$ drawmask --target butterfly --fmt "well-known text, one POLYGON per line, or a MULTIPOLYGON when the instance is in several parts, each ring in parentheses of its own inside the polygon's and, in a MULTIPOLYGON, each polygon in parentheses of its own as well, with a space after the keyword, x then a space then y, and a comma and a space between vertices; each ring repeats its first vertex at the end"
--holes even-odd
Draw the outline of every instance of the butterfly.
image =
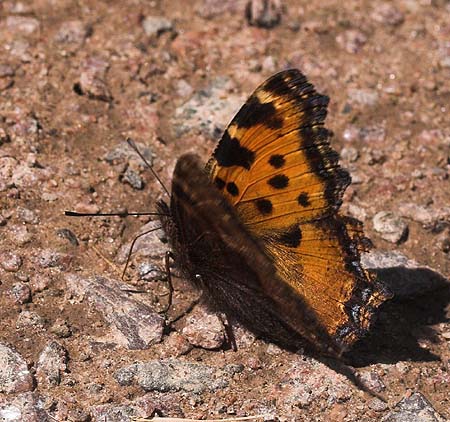
POLYGON ((385 286, 361 266, 360 253, 368 248, 369 241, 364 237, 362 223, 339 213, 344 191, 351 181, 349 173, 338 165, 339 156, 329 144, 330 133, 324 126, 329 98, 319 94, 299 70, 291 69, 276 74, 268 79, 254 91, 228 126, 206 166, 193 154, 182 155, 175 165, 169 203, 160 200, 157 205, 162 226, 169 239, 173 253, 183 275, 202 291, 212 309, 238 321, 259 336, 286 346, 305 344, 324 354, 340 356, 369 330, 378 307, 392 296, 385 286))

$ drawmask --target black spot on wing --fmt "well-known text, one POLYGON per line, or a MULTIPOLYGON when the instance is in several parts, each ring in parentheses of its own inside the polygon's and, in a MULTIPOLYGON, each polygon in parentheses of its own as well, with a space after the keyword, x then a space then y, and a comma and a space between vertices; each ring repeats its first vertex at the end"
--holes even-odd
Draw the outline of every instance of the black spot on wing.
POLYGON ((310 202, 308 193, 304 192, 303 192, 298 196, 297 201, 298 199, 298 204, 304 207, 306 207, 310 205, 310 202))
POLYGON ((285 163, 285 159, 282 155, 278 154, 275 154, 271 156, 269 160, 269 164, 273 167, 278 169, 279 168, 283 167, 285 163))
POLYGON ((226 184, 224 180, 218 177, 215 177, 214 182, 216 186, 219 190, 222 190, 225 186, 226 184))
POLYGON ((294 225, 290 227, 285 231, 285 232, 278 235, 276 239, 278 240, 278 242, 288 247, 295 248, 299 246, 301 242, 302 237, 302 233, 300 228, 298 225, 294 225))
POLYGON ((272 187, 276 189, 283 189, 287 187, 289 183, 289 179, 286 175, 282 174, 279 174, 269 179, 267 183, 272 187))
POLYGON ((213 155, 216 159, 219 166, 226 167, 238 166, 243 167, 249 170, 255 159, 255 153, 247 148, 241 146, 239 140, 235 138, 231 138, 227 130, 225 132, 220 142, 213 155))
POLYGON ((239 194, 239 190, 237 186, 234 182, 229 182, 226 187, 227 191, 233 196, 237 196, 239 194))
POLYGON ((256 204, 256 206, 259 212, 264 215, 268 215, 272 213, 273 207, 273 206, 270 200, 264 199, 260 199, 255 202, 256 204))
POLYGON ((241 109, 233 121, 239 128, 248 128, 262 124, 273 129, 279 129, 283 123, 283 119, 277 115, 277 111, 273 103, 261 103, 259 99, 255 96, 251 96, 241 109))

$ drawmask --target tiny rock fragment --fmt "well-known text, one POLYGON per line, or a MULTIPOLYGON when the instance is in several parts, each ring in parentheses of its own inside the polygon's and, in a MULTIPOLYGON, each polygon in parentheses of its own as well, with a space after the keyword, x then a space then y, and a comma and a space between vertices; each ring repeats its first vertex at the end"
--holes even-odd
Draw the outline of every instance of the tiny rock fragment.
POLYGON ((263 28, 272 28, 279 24, 281 20, 282 14, 282 6, 280 0, 251 0, 247 2, 245 12, 246 18, 249 24, 255 26, 263 28))
POLYGON ((45 409, 43 407, 43 398, 34 392, 27 392, 18 395, 5 397, 0 397, 0 420, 7 422, 48 422, 51 420, 45 409))
POLYGON ((354 54, 359 53, 363 47, 367 42, 367 36, 360 31, 353 29, 349 29, 337 35, 336 41, 338 45, 349 53, 354 54))
POLYGON ((71 20, 63 23, 57 33, 55 37, 55 41, 62 44, 74 46, 81 46, 90 33, 90 28, 81 21, 77 20, 71 20))
POLYGON ((50 331, 58 337, 61 338, 66 338, 71 336, 72 335, 72 331, 69 324, 68 325, 67 321, 61 319, 57 319, 53 325, 50 329, 50 331))
POLYGON ((142 26, 146 35, 151 36, 158 36, 165 32, 172 31, 173 29, 173 25, 171 21, 164 17, 160 16, 146 16, 142 22, 142 26))
POLYGON ((379 96, 376 90, 368 89, 359 89, 353 88, 348 91, 348 100, 351 104, 355 104, 372 107, 376 105, 379 100, 379 96))
POLYGON ((407 239, 408 231, 408 226, 406 222, 400 217, 393 213, 388 211, 382 211, 373 216, 373 226, 375 231, 379 232, 382 238, 392 243, 399 243, 407 239))
POLYGON ((370 390, 379 393, 385 389, 386 387, 381 378, 376 372, 372 371, 364 371, 359 377, 363 385, 367 387, 370 390))
POLYGON ((25 34, 31 34, 40 28, 40 22, 36 19, 32 17, 22 16, 8 16, 6 19, 6 25, 9 30, 13 32, 19 32, 25 34))
POLYGON ((182 331, 183 336, 193 345, 207 349, 216 349, 222 346, 225 340, 225 336, 223 323, 217 315, 209 312, 203 307, 196 307, 189 315, 186 319, 186 323, 182 331))
POLYGON ((138 190, 142 190, 144 187, 144 182, 141 176, 134 170, 129 167, 128 166, 126 170, 125 171, 121 176, 120 180, 124 183, 126 183, 133 187, 134 189, 138 190))
POLYGON ((380 23, 387 25, 394 26, 398 26, 404 22, 404 14, 393 4, 386 2, 377 2, 373 4, 376 5, 375 6, 371 14, 372 19, 380 23))
POLYGON ((19 353, 4 343, 0 343, 0 393, 14 394, 31 391, 33 387, 34 381, 32 376, 25 361, 19 353))
POLYGON ((56 341, 51 341, 44 349, 41 353, 37 362, 36 373, 37 380, 39 384, 48 384, 51 386, 55 386, 60 384, 62 375, 67 369, 68 351, 56 341))
POLYGON ((15 283, 12 287, 11 291, 11 295, 13 299, 16 304, 22 304, 30 302, 32 298, 30 287, 27 284, 23 283, 15 283))
POLYGON ((20 329, 21 328, 37 328, 42 329, 45 325, 45 320, 40 315, 33 311, 23 310, 19 315, 16 322, 16 328, 20 329))
POLYGON ((109 63, 98 57, 90 57, 84 64, 83 70, 80 75, 79 80, 74 87, 75 92, 81 95, 87 95, 89 98, 107 102, 111 102, 112 98, 109 88, 106 83, 106 73, 109 67, 109 63))
POLYGON ((445 419, 439 415, 437 411, 433 408, 429 401, 420 392, 416 392, 409 397, 405 398, 399 402, 394 410, 380 420, 383 422, 402 422, 411 421, 430 422, 444 422, 445 419))
POLYGON ((22 264, 22 258, 18 255, 14 253, 10 252, 3 252, 1 253, 0 254, 0 267, 2 267, 4 271, 11 272, 17 272, 20 268, 22 264))

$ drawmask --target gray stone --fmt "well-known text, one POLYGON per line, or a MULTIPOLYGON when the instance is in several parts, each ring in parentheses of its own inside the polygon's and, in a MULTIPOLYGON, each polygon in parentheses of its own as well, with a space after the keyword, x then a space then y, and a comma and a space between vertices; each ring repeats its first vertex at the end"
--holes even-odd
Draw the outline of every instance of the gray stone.
POLYGON ((382 422, 444 422, 444 420, 434 409, 428 401, 420 392, 413 394, 409 397, 403 399, 397 404, 397 408, 384 417, 382 418, 382 422))
POLYGON ((215 390, 225 388, 229 383, 229 379, 233 374, 242 370, 242 366, 231 371, 230 368, 216 368, 205 364, 186 362, 173 359, 167 359, 165 360, 155 360, 147 362, 134 364, 128 367, 123 368, 116 372, 115 378, 123 384, 120 385, 128 385, 134 382, 147 391, 157 391, 161 392, 176 391, 184 391, 190 393, 200 394, 206 391, 214 392, 215 390))
POLYGON ((342 160, 349 162, 356 162, 359 156, 359 153, 357 149, 352 147, 344 147, 341 151, 341 156, 342 160))
POLYGON ((400 217, 393 213, 388 211, 381 211, 376 214, 373 218, 373 226, 375 231, 379 232, 383 239, 393 243, 399 243, 407 239, 408 231, 408 226, 406 222, 400 217))
POLYGON ((15 394, 30 391, 32 390, 34 382, 33 378, 27 366, 26 362, 19 353, 4 343, 0 343, 0 393, 13 393, 15 394))
POLYGON ((67 338, 71 336, 72 335, 72 331, 70 326, 66 320, 61 319, 57 319, 50 329, 50 331, 58 337, 61 338, 67 338))
POLYGON ((173 25, 171 21, 164 17, 160 16, 146 16, 142 22, 142 25, 145 33, 149 36, 158 36, 163 33, 173 30, 173 25))
POLYGON ((341 33, 336 36, 336 41, 338 45, 349 53, 354 54, 358 53, 367 42, 367 36, 362 32, 358 30, 354 29, 350 29, 341 33))
POLYGON ((90 32, 90 28, 83 23, 82 21, 78 20, 74 20, 72 21, 68 21, 63 23, 57 33, 56 32, 55 41, 62 44, 79 46, 83 44, 84 41, 90 32))
POLYGON ((224 326, 217 314, 209 312, 205 307, 196 307, 188 316, 184 327, 182 330, 182 334, 192 345, 207 349, 216 349, 221 347, 225 340, 224 326))
POLYGON ((12 397, 4 398, 0 397, 0 420, 7 422, 49 422, 55 419, 50 419, 47 413, 43 407, 44 404, 42 399, 35 393, 28 392, 12 397))
POLYGON ((22 304, 30 302, 32 298, 31 293, 30 287, 27 284, 23 283, 15 283, 12 287, 12 288, 10 292, 13 299, 16 304, 22 304))
POLYGON ((67 371, 68 351, 56 341, 51 341, 42 351, 39 357, 36 368, 36 376, 39 384, 47 384, 51 386, 55 386, 61 383, 62 374, 67 371))
POLYGON ((270 0, 266 1, 256 0, 248 0, 246 7, 246 16, 247 20, 250 25, 257 26, 263 28, 272 28, 279 24, 281 20, 282 14, 282 5, 280 0, 270 0))
POLYGON ((36 31, 40 28, 40 22, 36 19, 32 17, 20 16, 8 16, 6 19, 6 25, 12 33, 20 32, 26 34, 31 34, 36 31))
POLYGON ((142 190, 144 187, 144 182, 140 175, 134 170, 129 167, 127 167, 125 171, 121 176, 121 181, 128 184, 137 190, 142 190))
POLYGON ((152 345, 161 341, 164 327, 164 318, 154 311, 149 305, 138 300, 131 296, 127 291, 130 287, 126 284, 114 280, 101 277, 94 277, 89 279, 83 278, 74 274, 68 274, 66 278, 67 289, 75 295, 81 298, 85 297, 92 306, 99 311, 110 325, 114 337, 117 343, 129 349, 147 349, 152 345))
POLYGON ((374 3, 374 9, 371 15, 372 19, 380 23, 387 25, 394 26, 398 26, 404 22, 404 14, 399 10, 391 3, 382 3, 384 2, 378 3, 374 3))
POLYGON ((23 310, 19 315, 16 322, 16 328, 25 328, 29 327, 36 328, 43 328, 45 325, 45 321, 40 315, 33 311, 25 310, 23 310))
POLYGON ((17 215, 21 222, 31 224, 37 224, 39 223, 39 219, 38 215, 34 211, 27 208, 20 207, 17 211, 17 215))
POLYGON ((365 386, 370 390, 379 393, 383 391, 386 387, 381 378, 376 372, 372 371, 364 371, 366 372, 362 372, 359 376, 360 380, 364 386, 365 386))
POLYGON ((89 98, 108 102, 112 100, 112 96, 106 82, 106 73, 109 67, 109 63, 101 58, 97 57, 90 57, 85 62, 79 78, 79 82, 75 85, 75 89, 79 94, 88 96, 89 98))
POLYGON ((28 243, 32 240, 33 236, 32 235, 28 230, 27 226, 23 225, 9 225, 8 230, 8 236, 16 246, 22 246, 28 243))
POLYGON ((379 99, 379 95, 378 95, 377 91, 370 89, 360 89, 352 88, 354 89, 349 89, 348 94, 348 101, 353 104, 357 104, 365 106, 374 106, 378 103, 379 99))
POLYGON ((8 272, 17 272, 20 268, 22 265, 22 259, 20 255, 10 252, 3 252, 1 253, 0 254, 0 267, 4 270, 8 272))

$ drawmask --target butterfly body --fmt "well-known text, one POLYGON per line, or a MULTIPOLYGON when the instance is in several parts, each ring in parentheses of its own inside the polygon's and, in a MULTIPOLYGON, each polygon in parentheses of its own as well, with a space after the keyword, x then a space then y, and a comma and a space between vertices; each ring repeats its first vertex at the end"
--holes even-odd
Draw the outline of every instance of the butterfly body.
POLYGON ((317 93, 298 70, 287 70, 271 77, 254 92, 229 125, 205 169, 197 156, 189 154, 179 158, 174 171, 170 203, 159 202, 162 225, 170 239, 176 260, 185 276, 204 292, 214 310, 221 311, 242 323, 257 334, 284 345, 293 346, 305 341, 320 351, 332 355, 340 355, 369 329, 377 307, 390 296, 386 288, 361 267, 359 254, 366 246, 361 223, 338 213, 344 190, 350 182, 350 175, 338 165, 338 154, 329 145, 329 132, 323 127, 328 98, 317 93))

